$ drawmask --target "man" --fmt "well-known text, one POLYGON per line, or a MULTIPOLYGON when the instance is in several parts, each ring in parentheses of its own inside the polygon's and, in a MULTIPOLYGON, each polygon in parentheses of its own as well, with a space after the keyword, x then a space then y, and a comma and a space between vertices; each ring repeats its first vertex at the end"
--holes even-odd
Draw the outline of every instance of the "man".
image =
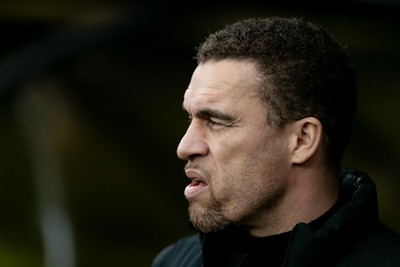
POLYGON ((268 18, 239 21, 208 37, 197 50, 198 64, 184 96, 183 107, 190 117, 190 124, 177 149, 178 157, 186 161, 185 172, 190 181, 184 192, 189 204, 190 224, 200 233, 182 239, 162 251, 153 262, 153 267, 164 266, 183 267, 208 266, 308 266, 400 266, 400 239, 397 234, 382 224, 378 218, 375 186, 366 174, 353 170, 340 168, 341 159, 348 142, 356 105, 356 84, 354 70, 345 49, 318 26, 299 19, 268 18))

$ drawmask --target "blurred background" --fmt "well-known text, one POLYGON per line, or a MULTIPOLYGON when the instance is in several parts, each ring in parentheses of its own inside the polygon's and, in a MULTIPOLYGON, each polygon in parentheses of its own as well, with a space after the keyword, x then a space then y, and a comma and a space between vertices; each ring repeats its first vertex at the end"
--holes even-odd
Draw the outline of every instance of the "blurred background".
POLYGON ((400 0, 309 1, 213 1, 191 0, 179 4, 169 1, 122 2, 116 1, 22 1, 1 1, 0 6, 0 219, 0 266, 25 267, 59 267, 150 266, 153 258, 164 246, 189 233, 183 188, 187 183, 183 173, 183 163, 175 155, 176 147, 186 128, 186 116, 181 109, 183 94, 195 67, 194 48, 209 34, 236 20, 256 16, 296 16, 321 24, 340 42, 347 45, 356 65, 359 79, 359 106, 352 138, 343 165, 367 171, 377 184, 381 219, 400 233, 400 181, 398 168, 400 164, 400 79, 400 0))

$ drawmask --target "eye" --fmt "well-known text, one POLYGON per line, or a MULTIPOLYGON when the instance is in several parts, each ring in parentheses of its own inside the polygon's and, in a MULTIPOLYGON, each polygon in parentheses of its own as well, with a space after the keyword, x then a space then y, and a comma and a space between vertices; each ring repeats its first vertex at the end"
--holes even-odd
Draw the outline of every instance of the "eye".
POLYGON ((209 119, 208 117, 208 121, 210 124, 217 125, 221 125, 221 122, 214 118, 210 117, 209 119))
POLYGON ((225 121, 224 123, 224 121, 217 118, 211 117, 210 117, 207 119, 207 123, 211 126, 227 126, 226 123, 225 121))
POLYGON ((189 124, 192 122, 193 118, 193 117, 189 115, 187 121, 188 125, 189 124))

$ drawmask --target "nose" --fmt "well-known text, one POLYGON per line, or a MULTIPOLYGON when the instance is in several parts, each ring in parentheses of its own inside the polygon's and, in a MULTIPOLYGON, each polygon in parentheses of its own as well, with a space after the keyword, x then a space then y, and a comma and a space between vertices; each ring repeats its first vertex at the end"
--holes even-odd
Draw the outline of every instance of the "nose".
POLYGON ((177 148, 177 154, 180 159, 185 160, 189 160, 199 156, 203 156, 207 155, 208 151, 208 146, 206 141, 204 132, 199 124, 193 120, 189 126, 185 134, 182 138, 177 148))

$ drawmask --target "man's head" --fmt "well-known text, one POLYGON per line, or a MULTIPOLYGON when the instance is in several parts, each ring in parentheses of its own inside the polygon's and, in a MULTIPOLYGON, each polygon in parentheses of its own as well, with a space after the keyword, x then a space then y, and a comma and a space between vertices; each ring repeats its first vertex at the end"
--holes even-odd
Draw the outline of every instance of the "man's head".
POLYGON ((184 97, 183 107, 189 114, 190 124, 177 149, 178 156, 188 162, 184 170, 192 182, 185 188, 185 195, 189 202, 190 218, 196 228, 206 233, 234 226, 246 227, 253 235, 267 235, 289 230, 300 221, 307 222, 319 216, 334 204, 337 196, 337 182, 334 172, 329 172, 329 167, 338 165, 346 142, 354 111, 355 89, 353 71, 342 48, 320 29, 301 21, 273 18, 269 19, 252 19, 236 23, 208 37, 197 51, 198 64, 184 97))
POLYGON ((356 82, 354 70, 345 49, 328 35, 321 27, 298 19, 272 18, 264 19, 249 19, 235 23, 218 32, 207 37, 197 51, 198 64, 213 60, 230 59, 251 61, 256 64, 261 78, 259 83, 260 95, 268 108, 267 120, 270 125, 280 127, 305 117, 316 117, 323 125, 326 160, 329 165, 337 166, 341 161, 345 147, 348 143, 353 119, 356 107, 356 82))

